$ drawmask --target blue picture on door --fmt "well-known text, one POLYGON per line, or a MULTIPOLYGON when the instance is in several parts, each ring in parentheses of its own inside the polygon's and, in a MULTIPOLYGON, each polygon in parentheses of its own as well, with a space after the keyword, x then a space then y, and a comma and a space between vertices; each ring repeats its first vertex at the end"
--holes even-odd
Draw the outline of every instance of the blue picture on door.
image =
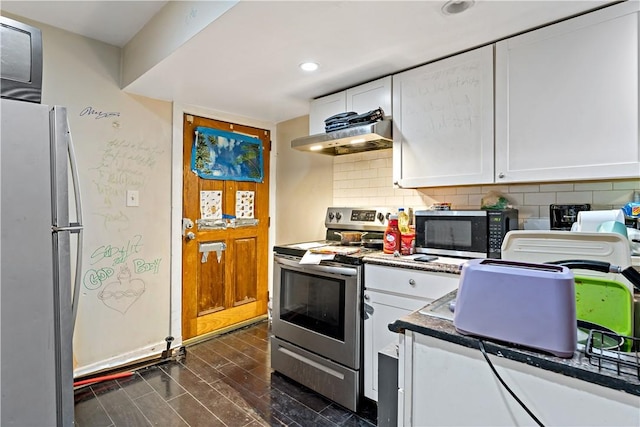
POLYGON ((191 168, 200 177, 206 179, 263 182, 263 150, 261 140, 257 138, 237 133, 202 127, 197 127, 191 157, 191 168))

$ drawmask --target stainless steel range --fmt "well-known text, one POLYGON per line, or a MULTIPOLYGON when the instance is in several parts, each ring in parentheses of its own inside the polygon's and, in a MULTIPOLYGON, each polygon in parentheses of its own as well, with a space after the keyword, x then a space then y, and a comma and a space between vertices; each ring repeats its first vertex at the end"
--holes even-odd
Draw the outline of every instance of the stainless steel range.
POLYGON ((273 335, 271 339, 271 365, 273 369, 310 388, 352 411, 357 411, 362 395, 362 348, 363 320, 362 314, 363 268, 362 258, 367 254, 381 250, 382 236, 386 227, 389 210, 377 208, 328 208, 325 219, 326 241, 274 246, 273 335), (349 255, 337 254, 330 260, 323 260, 318 264, 300 264, 308 248, 339 245, 342 231, 366 231, 362 245, 356 246, 358 251, 349 255))

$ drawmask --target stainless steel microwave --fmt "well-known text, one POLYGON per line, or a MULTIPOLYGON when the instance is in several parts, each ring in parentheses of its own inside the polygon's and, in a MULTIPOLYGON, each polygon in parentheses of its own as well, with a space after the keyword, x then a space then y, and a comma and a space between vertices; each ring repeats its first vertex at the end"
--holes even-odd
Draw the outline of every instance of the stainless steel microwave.
POLYGON ((500 210, 441 210, 435 211, 427 210, 415 212, 415 240, 416 252, 446 256, 454 256, 476 258, 501 258, 501 247, 504 237, 509 231, 518 229, 518 211, 514 209, 500 210))
POLYGON ((37 103, 41 103, 43 61, 42 40, 42 35, 39 29, 0 15, 0 57, 2 66, 0 70, 0 97, 37 103))

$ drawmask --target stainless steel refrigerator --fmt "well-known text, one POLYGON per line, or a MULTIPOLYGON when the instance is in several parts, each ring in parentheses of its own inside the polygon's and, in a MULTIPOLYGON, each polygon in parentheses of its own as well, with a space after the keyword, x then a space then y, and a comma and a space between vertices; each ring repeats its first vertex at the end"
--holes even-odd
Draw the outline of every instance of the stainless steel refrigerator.
POLYGON ((1 337, 0 348, 1 382, 0 423, 3 427, 46 426, 69 426, 74 424, 73 368, 72 342, 74 322, 78 292, 72 288, 79 283, 82 236, 80 198, 73 148, 65 108, 12 100, 1 99, 0 178, 1 195, 0 206, 1 239, 0 244, 0 317, 1 337), (69 199, 76 207, 70 210, 69 199), (78 256, 72 260, 73 251, 78 256))

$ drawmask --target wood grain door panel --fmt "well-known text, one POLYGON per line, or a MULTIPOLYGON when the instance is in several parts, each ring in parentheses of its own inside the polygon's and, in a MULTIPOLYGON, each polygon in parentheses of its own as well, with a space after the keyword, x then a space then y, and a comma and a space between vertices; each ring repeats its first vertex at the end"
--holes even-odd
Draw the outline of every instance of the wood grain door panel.
POLYGON ((257 265, 257 239, 253 238, 247 238, 243 239, 237 239, 234 243, 234 263, 236 267, 233 296, 234 296, 233 306, 236 306, 256 301, 258 296, 256 270, 248 268, 242 268, 243 264, 257 265))

